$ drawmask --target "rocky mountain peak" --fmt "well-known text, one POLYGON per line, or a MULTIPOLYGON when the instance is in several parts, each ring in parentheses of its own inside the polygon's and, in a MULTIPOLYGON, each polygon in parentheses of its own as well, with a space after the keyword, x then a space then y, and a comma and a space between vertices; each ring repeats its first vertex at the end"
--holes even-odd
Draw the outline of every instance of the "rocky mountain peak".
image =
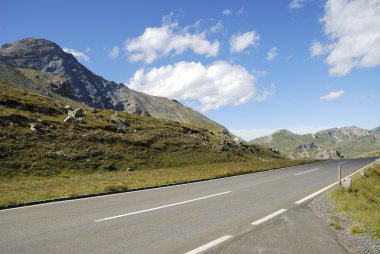
POLYGON ((13 67, 18 68, 26 68, 35 70, 40 71, 51 72, 55 72, 54 64, 51 62, 64 59, 75 62, 75 58, 70 54, 65 53, 56 43, 43 39, 28 38, 10 44, 6 44, 1 47, 0 52, 0 57, 2 61, 13 67))
POLYGON ((34 71, 50 73, 63 78, 68 81, 63 89, 59 89, 53 90, 62 96, 67 97, 75 101, 86 104, 91 107, 120 111, 124 111, 129 113, 148 116, 191 124, 218 132, 228 131, 222 126, 216 123, 190 108, 186 107, 175 101, 161 97, 152 96, 132 90, 122 84, 118 84, 112 81, 109 81, 93 73, 84 66, 71 54, 64 52, 56 43, 43 39, 28 38, 12 43, 3 45, 0 49, 0 61, 13 68, 30 69, 34 71))

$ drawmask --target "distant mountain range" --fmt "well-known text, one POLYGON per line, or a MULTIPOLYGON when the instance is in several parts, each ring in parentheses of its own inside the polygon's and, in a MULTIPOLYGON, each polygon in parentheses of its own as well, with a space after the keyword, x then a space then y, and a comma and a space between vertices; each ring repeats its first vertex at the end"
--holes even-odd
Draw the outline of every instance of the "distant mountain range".
POLYGON ((303 135, 295 134, 285 129, 280 130, 270 135, 251 140, 250 143, 264 145, 277 149, 284 155, 291 158, 306 158, 329 159, 334 159, 342 157, 349 158, 380 154, 380 127, 370 130, 360 128, 354 126, 350 127, 346 127, 329 129, 320 131, 314 134, 307 134, 303 135))
POLYGON ((90 107, 101 109, 108 109, 175 121, 190 124, 220 133, 230 134, 224 127, 188 107, 184 106, 177 101, 162 97, 153 96, 132 90, 123 84, 107 80, 95 74, 79 63, 73 55, 65 52, 55 43, 44 39, 38 39, 28 38, 9 44, 3 45, 0 50, 0 59, 4 64, 0 64, 0 77, 19 88, 32 92, 36 92, 70 105, 82 103, 90 107))

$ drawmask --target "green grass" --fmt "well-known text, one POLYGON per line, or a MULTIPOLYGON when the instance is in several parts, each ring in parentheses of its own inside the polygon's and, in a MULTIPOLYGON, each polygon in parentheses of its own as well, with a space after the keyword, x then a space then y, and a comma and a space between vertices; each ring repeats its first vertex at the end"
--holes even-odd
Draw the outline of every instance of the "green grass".
POLYGON ((360 234, 364 232, 364 229, 359 225, 353 225, 347 230, 352 234, 360 234))
POLYGON ((258 145, 237 144, 229 137, 191 125, 148 117, 134 115, 123 112, 116 112, 125 123, 127 128, 120 130, 110 119, 115 112, 107 110, 98 110, 94 113, 87 108, 82 122, 64 123, 67 114, 63 104, 50 98, 27 92, 12 87, 0 79, 0 205, 13 204, 46 199, 116 191, 164 185, 194 180, 227 176, 299 164, 311 161, 290 161, 258 145), (32 132, 29 124, 35 124, 38 131, 32 132), (133 172, 126 172, 126 168, 134 168, 133 172))
POLYGON ((105 192, 120 191, 146 187, 157 186, 202 179, 210 179, 220 177, 236 175, 276 168, 305 163, 305 161, 273 160, 264 161, 253 160, 244 162, 219 163, 180 167, 149 169, 130 171, 119 171, 110 172, 100 171, 91 173, 67 172, 50 176, 28 176, 22 175, 11 177, 0 177, 0 188, 1 192, 0 201, 0 205, 6 205, 62 197, 69 197, 84 194, 89 194, 105 192))
POLYGON ((330 197, 336 205, 336 211, 344 214, 353 219, 357 224, 349 229, 351 233, 359 233, 365 231, 370 233, 373 238, 378 239, 380 238, 380 165, 379 163, 374 166, 369 167, 365 172, 365 177, 357 175, 353 178, 351 188, 348 190, 342 187, 338 187, 330 193, 330 197))

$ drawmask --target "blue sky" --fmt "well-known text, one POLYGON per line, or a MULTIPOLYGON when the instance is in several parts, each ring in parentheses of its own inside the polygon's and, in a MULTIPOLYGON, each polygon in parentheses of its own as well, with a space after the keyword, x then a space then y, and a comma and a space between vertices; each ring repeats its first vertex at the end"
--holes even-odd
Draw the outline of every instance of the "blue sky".
POLYGON ((324 128, 356 125, 365 128, 379 127, 380 57, 380 0, 359 1, 335 0, 324 1, 320 0, 217 1, 181 0, 143 1, 75 1, 71 0, 61 1, 22 1, 0 0, 0 45, 29 37, 43 38, 53 41, 75 55, 79 61, 95 73, 107 79, 122 82, 133 89, 156 95, 177 99, 201 112, 247 140, 284 128, 300 133, 314 132, 324 128))

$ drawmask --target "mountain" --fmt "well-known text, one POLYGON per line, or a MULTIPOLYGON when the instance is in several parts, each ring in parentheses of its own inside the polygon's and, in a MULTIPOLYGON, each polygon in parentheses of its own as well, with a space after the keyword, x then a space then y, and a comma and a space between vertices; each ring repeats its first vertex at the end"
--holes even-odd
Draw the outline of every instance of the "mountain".
MULTIPOLYGON (((44 89, 46 94, 62 102, 69 104, 69 101, 65 102, 59 96, 70 99, 77 102, 83 103, 91 107, 101 109, 108 109, 127 112, 133 114, 148 116, 180 122, 194 125, 220 133, 229 133, 224 127, 188 107, 186 107, 176 101, 161 97, 152 96, 139 92, 133 90, 120 83, 109 81, 95 74, 79 63, 73 55, 65 52, 55 43, 44 39, 38 39, 28 38, 9 44, 3 45, 0 50, 0 61, 11 67, 16 68, 23 74, 36 82, 37 85, 44 83, 44 87, 38 87, 39 90, 44 89)), ((22 82, 19 88, 23 89, 28 86, 30 90, 33 85, 26 85, 22 82)), ((12 82, 17 85, 21 82, 12 82)))
MULTIPOLYGON (((279 155, 259 146, 234 141, 231 137, 219 135, 202 128, 186 124, 143 116, 109 110, 97 110, 86 108, 72 118, 73 111, 69 111, 65 104, 51 98, 16 88, 11 84, 0 77, 0 176, 27 175, 53 175, 70 171, 82 173, 101 172, 105 170, 119 170, 153 168, 165 168, 239 161, 254 161, 283 159, 279 155)), ((25 83, 33 87, 34 83, 24 78, 25 83)))
POLYGON ((336 159, 343 156, 347 158, 355 157, 359 157, 372 152, 380 150, 380 133, 376 130, 368 130, 353 126, 351 127, 334 128, 320 131, 314 134, 309 134, 301 135, 295 134, 287 130, 280 130, 268 136, 258 138, 249 142, 252 144, 257 144, 266 145, 279 150, 283 154, 291 158, 321 158, 336 159))

